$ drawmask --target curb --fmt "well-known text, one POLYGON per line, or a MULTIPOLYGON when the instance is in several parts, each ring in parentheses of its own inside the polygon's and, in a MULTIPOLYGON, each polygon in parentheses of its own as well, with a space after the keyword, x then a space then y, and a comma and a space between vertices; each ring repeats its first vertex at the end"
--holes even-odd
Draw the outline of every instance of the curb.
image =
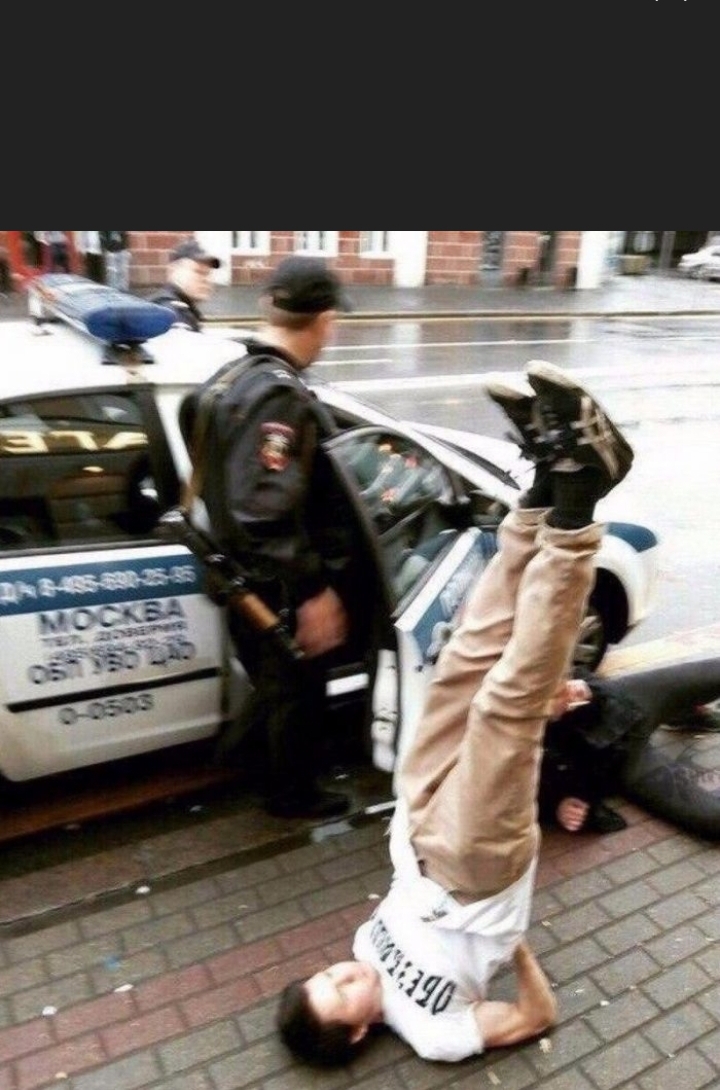
MULTIPOLYGON (((654 317, 680 318, 699 317, 718 317, 718 310, 670 310, 666 309, 620 310, 537 311, 487 310, 423 310, 415 311, 406 309, 401 311, 363 311, 339 316, 338 321, 344 323, 363 321, 437 319, 529 320, 546 321, 579 318, 613 318, 624 317, 631 318, 654 317)), ((256 315, 205 315, 204 325, 257 324, 262 320, 256 315)))

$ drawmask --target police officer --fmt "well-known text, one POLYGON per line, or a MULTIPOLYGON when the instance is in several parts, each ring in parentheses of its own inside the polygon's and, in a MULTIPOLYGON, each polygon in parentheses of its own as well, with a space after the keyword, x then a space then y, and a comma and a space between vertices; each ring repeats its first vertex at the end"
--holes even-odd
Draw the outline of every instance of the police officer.
POLYGON ((168 307, 176 313, 176 324, 197 332, 201 331, 203 316, 200 309, 200 304, 207 300, 212 292, 213 284, 211 278, 212 270, 219 269, 222 263, 220 259, 206 252, 195 239, 186 239, 177 245, 170 253, 167 270, 167 279, 165 285, 150 297, 150 301, 168 307))
POLYGON ((318 783, 326 717, 326 679, 333 652, 348 641, 350 618, 342 597, 352 582, 350 531, 342 516, 342 499, 319 443, 326 428, 325 411, 301 377, 332 338, 338 310, 349 309, 338 278, 323 260, 293 256, 282 261, 272 273, 260 301, 262 320, 255 337, 246 341, 250 365, 209 411, 202 492, 215 540, 251 574, 254 587, 269 606, 285 615, 304 656, 300 663, 289 662, 271 641, 261 639, 233 612, 229 621, 239 657, 255 686, 244 721, 264 736, 266 810, 282 817, 324 818, 344 812, 349 807, 346 795, 323 789, 318 783))

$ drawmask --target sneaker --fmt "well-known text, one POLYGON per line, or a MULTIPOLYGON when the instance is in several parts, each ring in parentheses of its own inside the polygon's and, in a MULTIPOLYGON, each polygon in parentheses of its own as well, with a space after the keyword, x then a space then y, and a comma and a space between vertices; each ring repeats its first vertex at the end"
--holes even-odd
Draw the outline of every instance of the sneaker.
POLYGON ((506 416, 513 426, 514 431, 506 434, 506 438, 519 446, 523 456, 535 462, 545 459, 550 454, 545 436, 545 429, 535 391, 526 383, 516 379, 511 375, 494 376, 488 375, 484 383, 485 391, 506 416))
POLYGON ((292 794, 270 798, 266 803, 265 809, 270 815, 283 818, 301 818, 319 820, 336 816, 346 813, 350 807, 350 800, 345 794, 322 789, 316 789, 302 794, 292 794))
POLYGON ((604 834, 620 831, 626 828, 628 823, 622 815, 603 802, 596 802, 591 806, 585 826, 588 831, 604 834))
POLYGON ((633 461, 633 450, 594 397, 560 368, 542 360, 532 360, 526 367, 528 382, 536 392, 547 440, 553 446, 554 470, 573 472, 584 467, 599 469, 608 480, 608 491, 623 479, 628 473, 633 461))

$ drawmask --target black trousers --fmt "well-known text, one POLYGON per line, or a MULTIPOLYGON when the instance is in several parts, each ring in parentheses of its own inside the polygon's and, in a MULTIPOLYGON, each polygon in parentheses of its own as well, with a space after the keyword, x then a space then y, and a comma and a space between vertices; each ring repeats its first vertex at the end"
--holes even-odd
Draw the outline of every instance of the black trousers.
POLYGON ((329 719, 326 691, 329 668, 334 660, 333 653, 310 659, 294 660, 282 651, 271 638, 248 627, 244 620, 231 613, 229 617, 229 627, 238 655, 253 685, 253 690, 241 713, 241 721, 231 726, 219 742, 215 760, 251 759, 258 788, 268 801, 305 796, 316 788, 318 775, 323 771, 329 719))
POLYGON ((698 660, 679 663, 607 679, 606 683, 618 696, 631 699, 642 711, 646 721, 647 734, 645 742, 660 724, 720 697, 720 657, 710 657, 698 660))

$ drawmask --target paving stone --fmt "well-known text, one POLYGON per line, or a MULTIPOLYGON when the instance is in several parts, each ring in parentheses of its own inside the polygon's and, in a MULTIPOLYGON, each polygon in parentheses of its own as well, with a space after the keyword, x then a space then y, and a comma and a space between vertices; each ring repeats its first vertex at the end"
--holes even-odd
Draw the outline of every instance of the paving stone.
POLYGON ((256 1003, 247 1010, 236 1013, 235 1020, 245 1042, 252 1043, 269 1036, 275 1034, 275 1018, 277 1006, 276 998, 274 996, 272 1000, 256 1003))
POLYGON ((163 1045, 158 1045, 156 1050, 161 1060, 163 1071, 168 1074, 174 1074, 205 1061, 213 1061, 216 1057, 231 1051, 237 1052, 242 1044, 237 1028, 231 1020, 226 1019, 209 1027, 189 1032, 173 1041, 163 1045))
POLYGON ((236 933, 244 942, 252 942, 269 935, 274 935, 298 925, 306 920, 308 915, 304 907, 296 902, 284 902, 283 904, 269 907, 236 921, 235 927, 236 933))
MULTIPOLYGON (((595 1090, 594 1085, 589 1082, 579 1071, 574 1070, 569 1072, 565 1072, 553 1077, 542 1080, 542 1090, 595 1090)), ((629 1088, 624 1088, 624 1090, 629 1090, 629 1088)))
POLYGON ((686 1002, 680 1007, 675 1008, 663 1017, 658 1019, 651 1025, 644 1028, 644 1034, 655 1046, 660 1051, 671 1056, 713 1029, 718 1023, 695 1002, 686 1002))
POLYGON ((543 966, 546 972, 552 980, 560 983, 575 979, 579 975, 584 973, 605 961, 607 955, 600 946, 592 939, 587 939, 571 944, 552 954, 543 957, 543 966))
POLYGON ((648 908, 648 916, 664 928, 670 928, 699 916, 706 909, 706 903, 691 891, 684 891, 673 896, 666 896, 659 902, 648 908))
MULTIPOLYGON (((31 934, 18 937, 11 937, 2 941, 1 945, 5 964, 9 964, 36 958, 49 951, 71 946, 82 941, 83 934, 80 921, 69 921, 58 925, 35 930, 31 934)), ((0 974, 0 982, 4 978, 0 974)))
POLYGON ((119 986, 143 982, 168 970, 168 961, 164 948, 155 948, 130 956, 119 955, 110 959, 104 964, 89 972, 95 993, 104 994, 119 986))
POLYGON ((49 983, 51 979, 41 958, 30 961, 24 961, 0 972, 0 995, 11 995, 16 992, 23 991, 36 985, 49 983))
POLYGON ((716 1072, 720 1073, 720 1028, 719 1028, 698 1042, 697 1046, 699 1050, 714 1067, 716 1072))
POLYGON ((717 911, 717 906, 712 906, 714 907, 695 919, 695 924, 702 933, 709 939, 716 941, 720 938, 720 915, 717 911))
POLYGON ((713 980, 692 960, 680 964, 659 974, 651 980, 647 980, 643 986, 643 991, 657 1004, 663 1009, 667 1010, 674 1007, 695 994, 704 992, 703 1003, 711 1010, 712 991, 707 991, 713 980))
POLYGON ((284 856, 255 861, 236 869, 217 874, 214 880, 220 895, 233 892, 239 889, 251 889, 257 887, 261 887, 286 872, 286 868, 283 866, 284 856))
POLYGON ((203 879, 198 881, 183 884, 176 888, 153 891, 150 897, 143 901, 152 912, 154 916, 173 914, 178 911, 187 911, 196 905, 211 902, 223 891, 218 879, 203 879))
POLYGON ((642 1090, 699 1090, 706 1087, 710 1090, 715 1090, 717 1072, 713 1070, 704 1057, 697 1051, 690 1050, 679 1056, 667 1060, 655 1071, 641 1077, 639 1083, 642 1090))
MULTIPOLYGON (((698 995, 698 1000, 706 1010, 710 1012, 717 1021, 720 1022, 720 985, 711 988, 698 995)), ((700 987, 696 987, 695 992, 700 993, 700 987)))
MULTIPOLYGON (((629 1034, 626 1038, 598 1051, 596 1055, 580 1062, 580 1069, 596 1086, 599 1090, 613 1090, 622 1086, 628 1079, 637 1078, 639 1074, 657 1062, 660 1057, 657 1050, 640 1036, 635 1034, 629 1034)), ((683 1084, 677 1083, 678 1089, 683 1084)))
POLYGON ((703 879, 703 869, 691 860, 683 859, 674 865, 665 867, 652 873, 647 879, 648 883, 660 893, 666 896, 679 891, 687 890, 703 879))
POLYGON ((552 889, 552 897, 558 901, 566 908, 570 908, 579 903, 589 900, 597 899, 614 888, 614 884, 608 876, 600 871, 593 871, 556 884, 552 889))
POLYGON ((39 987, 17 992, 11 998, 13 1017, 15 1023, 27 1021, 42 1015, 42 1010, 50 1005, 62 1010, 90 998, 95 994, 90 976, 86 973, 80 973, 64 978, 60 981, 47 981, 39 987))
POLYGON ((152 917, 152 909, 147 899, 138 899, 88 916, 80 922, 79 928, 82 938, 91 939, 127 928, 139 923, 144 922, 152 917))
POLYGON ((595 936, 596 940, 602 945, 609 954, 616 956, 632 948, 642 945, 660 933, 658 926, 645 915, 643 914, 624 920, 598 931, 595 936))
POLYGON ((614 860, 603 865, 599 872, 615 886, 622 885, 648 875, 656 871, 659 865, 649 850, 644 852, 640 851, 628 853, 614 860))
POLYGON ((552 932, 561 942, 569 942, 594 933, 608 922, 609 917, 599 905, 593 903, 579 906, 554 917, 549 921, 552 932))
POLYGON ((125 926, 122 931, 123 956, 132 955, 144 949, 174 940, 192 933, 197 928, 189 914, 184 912, 179 912, 143 922, 134 926, 125 926))
POLYGON ((187 965, 231 948, 236 944, 237 938, 232 927, 228 925, 223 925, 206 931, 202 931, 165 945, 166 956, 170 967, 177 968, 187 965))
POLYGON ((248 888, 237 890, 217 897, 213 900, 194 907, 188 914, 192 919, 194 927, 201 929, 208 928, 227 921, 234 921, 255 911, 263 905, 256 890, 248 888))
POLYGON ((603 910, 607 912, 610 917, 619 918, 653 905, 659 899, 659 895, 650 883, 638 880, 600 898, 600 904, 603 910))
POLYGON ((669 866, 678 860, 686 861, 695 856, 698 863, 702 857, 702 845, 690 838, 675 834, 652 846, 647 849, 648 855, 652 856, 661 866, 665 867, 669 866))
POLYGON ((318 875, 313 871, 298 872, 288 875, 284 874, 265 883, 259 891, 252 891, 251 895, 254 897, 254 907, 272 906, 316 889, 318 885, 318 875))
POLYGON ((665 933, 646 943, 646 948, 653 957, 665 965, 671 965, 704 949, 707 942, 705 937, 693 924, 673 929, 671 932, 665 933))
POLYGON ((549 1051, 543 1052, 539 1047, 527 1049, 526 1054, 539 1078, 543 1078, 570 1065, 574 1065, 582 1058, 594 1052, 600 1043, 600 1039, 590 1026, 581 1022, 574 1022, 573 1024, 556 1028, 546 1039, 550 1045, 549 1051))
MULTIPOLYGON (((149 1051, 132 1057, 127 1057, 104 1065, 97 1070, 74 1076, 72 1080, 72 1090, 136 1090, 154 1082, 162 1076, 162 1071, 156 1058, 149 1051)), ((163 1082, 163 1090, 170 1090, 170 1083, 163 1082)), ((201 1085, 196 1088, 187 1087, 187 1090, 204 1090, 201 1085)), ((59 1087, 65 1084, 61 1081, 56 1081, 59 1087)))
POLYGON ((598 988, 590 977, 581 977, 556 988, 555 993, 559 1006, 559 1019, 561 1024, 575 1020, 583 1013, 596 1007, 606 998, 606 994, 598 988))
POLYGON ((108 960, 118 958, 121 952, 116 934, 82 942, 62 950, 53 951, 46 955, 44 962, 51 978, 58 978, 71 975, 79 970, 90 969, 105 964, 108 960))
POLYGON ((245 1048, 241 1054, 227 1057, 210 1065, 210 1073, 217 1090, 232 1090, 265 1080, 287 1067, 288 1057, 278 1040, 274 1037, 262 1040, 245 1048))
POLYGON ((585 1020, 601 1040, 610 1042, 626 1034, 631 1030, 643 1026, 654 1018, 658 1012, 657 1006, 648 998, 637 991, 627 992, 610 1001, 606 1001, 598 1007, 584 1016, 585 1020))
POLYGON ((621 993, 658 973, 659 966, 643 948, 634 948, 624 955, 612 959, 592 970, 592 977, 608 996, 613 996, 621 993))
POLYGON ((161 1083, 154 1083, 146 1088, 149 1090, 214 1090, 210 1077, 201 1071, 193 1072, 168 1078, 164 1077, 161 1083))

